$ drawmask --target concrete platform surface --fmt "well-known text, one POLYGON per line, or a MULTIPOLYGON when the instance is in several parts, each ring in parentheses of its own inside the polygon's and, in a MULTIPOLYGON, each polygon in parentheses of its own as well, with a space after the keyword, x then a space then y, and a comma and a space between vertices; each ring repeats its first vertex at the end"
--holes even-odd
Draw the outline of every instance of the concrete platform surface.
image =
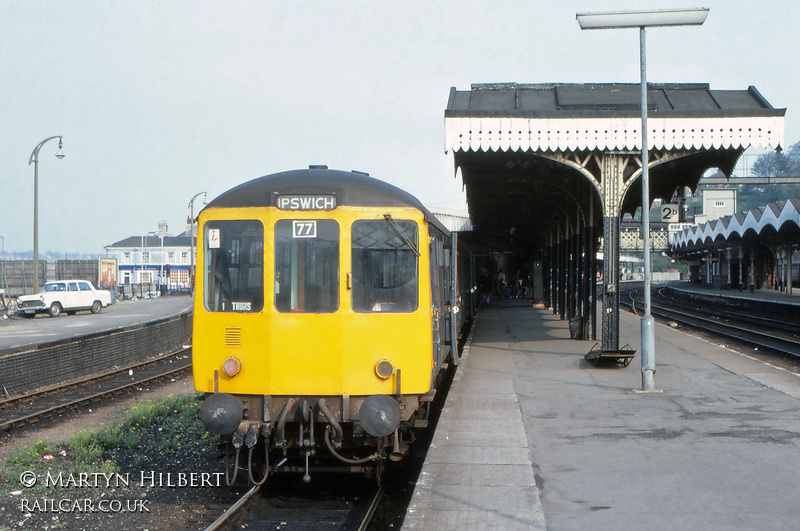
POLYGON ((23 347, 53 342, 77 336, 127 327, 184 313, 191 309, 193 298, 185 294, 149 299, 139 299, 120 301, 103 309, 100 313, 95 315, 84 311, 71 316, 63 314, 55 319, 46 315, 38 315, 33 319, 16 318, 0 319, 0 357, 6 351, 23 347))
POLYGON ((685 281, 668 282, 667 286, 677 290, 700 293, 719 296, 721 297, 762 300, 770 302, 778 302, 787 304, 800 305, 800 288, 793 288, 791 294, 787 290, 781 291, 770 288, 764 288, 752 291, 752 293, 748 290, 739 291, 738 289, 720 289, 685 281))
POLYGON ((637 349, 636 357, 629 367, 595 367, 583 359, 595 342, 568 340, 568 325, 546 310, 507 301, 480 314, 463 367, 459 368, 404 522, 403 529, 636 529, 800 529, 800 505, 795 498, 800 489, 800 377, 665 326, 656 325, 656 388, 662 392, 641 394, 640 320, 630 313, 622 312, 620 342, 637 349))

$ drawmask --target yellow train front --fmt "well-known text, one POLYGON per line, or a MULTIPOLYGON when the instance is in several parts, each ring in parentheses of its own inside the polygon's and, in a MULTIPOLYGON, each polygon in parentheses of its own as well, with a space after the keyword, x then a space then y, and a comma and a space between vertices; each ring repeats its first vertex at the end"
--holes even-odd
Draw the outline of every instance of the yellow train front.
POLYGON ((200 414, 208 430, 221 435, 228 460, 227 479, 232 485, 239 470, 246 470, 251 483, 262 483, 271 472, 299 472, 307 482, 312 472, 348 469, 379 474, 386 458, 400 459, 413 440, 415 428, 424 427, 437 379, 451 354, 449 322, 454 314, 455 287, 449 233, 414 197, 393 186, 360 173, 313 167, 261 177, 230 190, 212 201, 199 215, 197 268, 194 307, 193 369, 195 389, 206 394, 200 414))

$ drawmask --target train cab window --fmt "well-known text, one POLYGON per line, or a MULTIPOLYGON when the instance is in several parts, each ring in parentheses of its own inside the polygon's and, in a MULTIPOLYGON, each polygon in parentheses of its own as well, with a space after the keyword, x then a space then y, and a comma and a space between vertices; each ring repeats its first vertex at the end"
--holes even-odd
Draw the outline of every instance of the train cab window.
POLYGON ((263 280, 263 255, 264 233, 262 222, 253 220, 228 220, 224 221, 209 221, 204 227, 204 303, 207 310, 217 312, 260 312, 263 308, 264 295, 263 280))
POLYGON ((275 239, 275 307, 279 312, 328 313, 335 312, 339 306, 339 224, 332 220, 279 220, 275 225, 274 235, 275 239))
POLYGON ((409 220, 395 220, 388 216, 382 220, 361 220, 353 223, 351 232, 352 250, 352 306, 355 311, 364 313, 381 312, 414 312, 418 305, 418 234, 417 223, 409 220))

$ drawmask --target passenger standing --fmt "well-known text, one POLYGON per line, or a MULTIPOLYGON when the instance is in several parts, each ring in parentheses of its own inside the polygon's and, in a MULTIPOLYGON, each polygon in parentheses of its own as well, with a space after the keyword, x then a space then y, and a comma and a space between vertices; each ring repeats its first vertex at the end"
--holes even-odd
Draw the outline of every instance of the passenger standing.
POLYGON ((491 285, 491 280, 488 273, 487 269, 482 269, 481 272, 478 283, 479 292, 481 296, 481 307, 485 308, 489 307, 490 300, 492 288, 491 285))
POLYGON ((498 298, 504 297, 507 283, 506 280, 506 276, 501 268, 498 273, 497 281, 498 293, 498 298))

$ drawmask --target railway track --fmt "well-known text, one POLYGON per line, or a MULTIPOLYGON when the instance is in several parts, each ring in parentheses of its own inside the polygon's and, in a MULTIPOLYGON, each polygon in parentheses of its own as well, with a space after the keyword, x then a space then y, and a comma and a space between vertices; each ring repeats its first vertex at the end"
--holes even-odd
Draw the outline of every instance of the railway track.
POLYGON ((455 373, 453 365, 446 373, 435 398, 428 429, 415 441, 415 450, 401 462, 392 464, 392 468, 384 473, 381 489, 377 489, 373 482, 351 473, 315 475, 311 484, 302 483, 301 476, 289 474, 273 474, 260 490, 250 493, 249 500, 237 505, 239 499, 221 500, 215 504, 216 512, 206 514, 189 522, 191 529, 200 529, 202 525, 209 525, 208 530, 236 529, 250 529, 357 530, 399 528, 411 497, 445 399, 455 373))
POLYGON ((32 393, 0 400, 0 436, 36 425, 45 419, 51 419, 63 414, 77 410, 132 391, 139 387, 175 377, 180 375, 191 368, 191 347, 185 347, 166 356, 131 365, 61 385, 51 387, 32 393))
MULTIPOLYGON (((651 312, 654 316, 686 326, 715 334, 760 349, 765 349, 781 355, 800 360, 800 338, 797 323, 770 316, 739 312, 720 305, 705 304, 701 306, 696 303, 667 295, 661 290, 655 290, 651 302, 651 312)), ((641 289, 628 291, 622 302, 635 313, 644 311, 641 289)))
POLYGON ((282 486, 279 490, 272 485, 261 490, 259 486, 254 486, 238 499, 233 502, 218 518, 207 527, 205 531, 214 531, 248 529, 288 529, 321 530, 366 531, 385 492, 385 487, 370 489, 351 478, 346 482, 336 481, 315 487, 311 493, 300 493, 297 486, 282 486))

